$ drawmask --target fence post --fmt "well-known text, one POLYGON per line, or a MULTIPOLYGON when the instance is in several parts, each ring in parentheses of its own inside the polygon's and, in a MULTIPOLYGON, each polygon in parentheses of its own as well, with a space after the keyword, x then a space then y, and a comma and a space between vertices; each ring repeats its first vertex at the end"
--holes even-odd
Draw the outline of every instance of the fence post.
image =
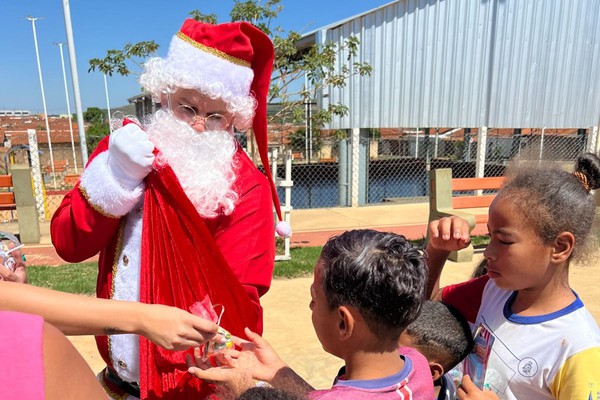
MULTIPOLYGON (((478 130, 477 138, 478 137, 477 149, 476 162, 476 177, 485 177, 485 165, 487 145, 487 140, 488 126, 482 127, 478 130)), ((482 190, 477 190, 476 193, 478 196, 482 195, 482 190)))
POLYGON ((36 244, 40 242, 40 230, 36 205, 33 194, 30 168, 26 165, 22 164, 15 164, 11 166, 10 172, 12 176, 15 199, 16 206, 20 239, 21 243, 36 244))
POLYGON ((598 126, 593 126, 590 133, 589 140, 587 141, 588 145, 587 146, 587 150, 588 152, 592 152, 596 154, 598 154, 598 126))
POLYGON ((43 189, 43 184, 40 164, 36 130, 34 129, 27 129, 28 137, 28 141, 29 145, 32 174, 38 217, 40 222, 46 221, 43 189))
POLYGON ((359 148, 359 158, 358 162, 359 166, 358 187, 358 205, 364 205, 368 203, 369 171, 370 152, 369 149, 370 144, 369 135, 369 129, 360 129, 360 138, 357 143, 359 148))
POLYGON ((351 159, 352 163, 351 168, 351 207, 358 207, 359 203, 359 179, 360 137, 360 128, 351 128, 351 159))
POLYGON ((339 191, 338 206, 348 206, 350 202, 348 195, 349 184, 348 175, 350 168, 348 161, 348 139, 341 139, 338 144, 339 154, 339 162, 338 166, 339 172, 339 179, 338 183, 339 191))
MULTIPOLYGON (((277 173, 278 163, 278 149, 274 149, 270 155, 271 157, 271 171, 277 187, 284 187, 285 191, 285 197, 284 202, 280 202, 283 219, 291 226, 291 187, 293 186, 293 182, 291 178, 292 158, 292 151, 288 149, 285 153, 285 180, 280 180, 277 173)), ((284 239, 284 255, 276 254, 275 259, 276 261, 283 260, 291 260, 290 246, 291 242, 289 237, 284 238, 284 239)))

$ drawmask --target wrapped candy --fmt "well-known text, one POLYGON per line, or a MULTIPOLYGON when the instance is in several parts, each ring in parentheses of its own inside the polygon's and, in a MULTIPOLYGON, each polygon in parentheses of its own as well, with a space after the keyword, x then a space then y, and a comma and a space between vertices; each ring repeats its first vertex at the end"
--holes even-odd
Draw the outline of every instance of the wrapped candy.
MULTIPOLYGON (((202 360, 216 367, 215 356, 221 351, 225 349, 229 349, 234 347, 232 336, 227 330, 219 326, 218 331, 216 331, 226 339, 224 342, 218 342, 210 341, 201 346, 202 360)), ((221 305, 212 305, 207 294, 202 301, 196 302, 190 306, 190 312, 196 315, 212 321, 218 325, 224 312, 224 307, 221 306, 221 311, 219 315, 216 312, 214 308, 221 305)))
POLYGON ((8 243, 0 242, 0 260, 5 267, 10 270, 14 272, 15 268, 16 261, 11 253, 16 250, 21 248, 23 246, 15 236, 7 232, 0 232, 0 239, 7 239, 14 244, 12 248, 8 247, 8 243))

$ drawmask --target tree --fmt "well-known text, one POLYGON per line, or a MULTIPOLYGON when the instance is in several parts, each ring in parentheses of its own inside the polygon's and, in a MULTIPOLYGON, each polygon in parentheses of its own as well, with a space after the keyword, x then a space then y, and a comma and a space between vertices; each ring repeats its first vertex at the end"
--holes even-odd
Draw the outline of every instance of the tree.
MULTIPOLYGON (((280 0, 252 0, 244 1, 236 0, 230 12, 230 21, 246 21, 252 23, 264 32, 272 39, 275 49, 275 57, 268 102, 282 105, 277 112, 269 116, 269 123, 274 124, 286 122, 299 123, 305 120, 306 104, 313 104, 319 91, 325 86, 343 87, 351 76, 357 75, 362 76, 369 75, 373 69, 369 64, 357 61, 359 40, 355 37, 350 37, 341 44, 330 42, 298 51, 297 44, 301 37, 299 33, 292 31, 287 32, 279 26, 272 27, 282 8, 280 0), (338 67, 337 62, 337 54, 344 54, 347 63, 338 67), (309 85, 297 85, 305 76, 309 85)), ((90 59, 90 71, 97 69, 110 75, 115 71, 122 75, 127 75, 131 72, 125 63, 130 60, 139 65, 138 58, 148 57, 159 48, 154 41, 133 44, 126 44, 124 50, 108 50, 105 59, 90 59)), ((348 112, 348 107, 340 103, 331 103, 327 108, 314 111, 310 116, 310 125, 316 133, 335 116, 345 116, 348 112)), ((188 14, 196 20, 217 24, 217 16, 213 14, 204 14, 198 10, 193 10, 188 14)))
POLYGON ((87 72, 95 71, 97 69, 106 75, 112 76, 114 71, 123 76, 129 75, 131 71, 127 65, 126 61, 132 61, 139 67, 141 67, 141 60, 156 52, 159 47, 160 46, 153 41, 145 41, 134 44, 126 43, 123 50, 108 50, 105 58, 103 59, 94 58, 89 61, 90 67, 87 72))
POLYGON ((109 125, 101 122, 99 123, 95 123, 89 126, 86 130, 86 145, 89 155, 94 151, 98 144, 104 137, 110 133, 109 125))
POLYGON ((86 130, 86 146, 89 153, 93 152, 100 140, 110 133, 110 130, 108 124, 104 122, 104 111, 97 107, 89 107, 84 113, 84 121, 89 124, 86 130))
POLYGON ((102 110, 100 108, 96 107, 88 107, 88 108, 84 113, 84 121, 89 123, 96 124, 102 123, 104 120, 104 114, 102 110))
MULTIPOLYGON (((293 132, 289 134, 288 138, 291 149, 296 152, 305 152, 307 144, 306 130, 302 127, 293 132)), ((312 139, 312 150, 314 153, 318 152, 321 148, 323 143, 322 142, 321 131, 313 132, 312 139)))

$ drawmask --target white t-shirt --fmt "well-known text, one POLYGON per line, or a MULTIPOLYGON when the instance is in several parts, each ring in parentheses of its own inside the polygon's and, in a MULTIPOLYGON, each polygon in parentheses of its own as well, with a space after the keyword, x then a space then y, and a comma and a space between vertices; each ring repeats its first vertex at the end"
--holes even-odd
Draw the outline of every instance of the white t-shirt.
POLYGON ((481 291, 481 281, 445 288, 442 296, 443 300, 461 310, 461 303, 472 309, 474 303, 480 302, 474 326, 475 348, 464 362, 463 367, 477 385, 493 391, 502 399, 524 399, 531 400, 544 399, 595 400, 600 398, 600 329, 579 298, 562 310, 547 315, 523 317, 510 312, 516 293, 498 288, 490 278, 481 291), (453 301, 460 298, 457 304, 453 301))

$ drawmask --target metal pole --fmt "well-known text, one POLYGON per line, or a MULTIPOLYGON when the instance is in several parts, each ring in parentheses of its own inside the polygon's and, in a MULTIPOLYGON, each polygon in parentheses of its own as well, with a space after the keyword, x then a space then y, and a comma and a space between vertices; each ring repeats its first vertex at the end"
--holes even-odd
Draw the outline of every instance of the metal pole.
POLYGON ((79 135, 81 154, 82 152, 82 162, 84 166, 87 164, 88 156, 84 123, 79 87, 77 67, 75 52, 75 48, 71 23, 69 0, 62 0, 65 25, 70 62, 73 89, 74 91, 74 98, 76 109, 79 135))
POLYGON ((69 121, 70 137, 72 149, 73 160, 75 172, 77 175, 78 171, 77 160, 74 142, 74 139, 72 123, 72 116, 70 106, 70 102, 67 83, 66 73, 64 59, 63 47, 64 43, 53 43, 59 46, 61 58, 61 62, 63 75, 64 86, 66 99, 67 111, 69 121))
POLYGON ((415 152, 415 157, 413 158, 417 159, 418 158, 419 150, 419 127, 417 127, 416 132, 415 152))
POLYGON ((543 157, 544 142, 545 134, 545 127, 543 127, 541 131, 541 135, 540 146, 539 156, 538 160, 540 163, 543 157))
POLYGON ((40 60, 38 47, 36 30, 35 25, 36 20, 40 19, 40 17, 32 17, 30 16, 26 18, 32 23, 33 34, 38 70, 41 90, 44 113, 48 144, 50 157, 50 161, 54 185, 55 189, 57 186, 55 172, 54 167, 54 163, 52 147, 51 140, 51 133, 49 125, 45 96, 42 73, 40 60))
POLYGON ((110 133, 112 133, 111 115, 111 111, 110 106, 108 89, 107 80, 106 74, 103 74, 104 78, 104 85, 106 98, 107 108, 107 112, 108 116, 107 120, 109 127, 110 133))

